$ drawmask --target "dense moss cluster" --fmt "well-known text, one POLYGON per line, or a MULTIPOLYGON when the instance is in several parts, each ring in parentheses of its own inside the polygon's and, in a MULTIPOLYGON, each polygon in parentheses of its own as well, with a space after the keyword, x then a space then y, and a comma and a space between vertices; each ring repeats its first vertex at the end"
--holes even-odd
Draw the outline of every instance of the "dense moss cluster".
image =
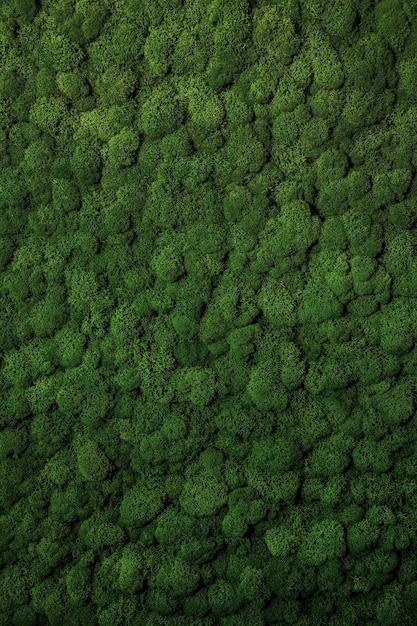
POLYGON ((375 625, 415 625, 417 612, 416 289, 417 10, 413 0, 5 0, 0 3, 0 505, 0 625, 112 626, 375 625))

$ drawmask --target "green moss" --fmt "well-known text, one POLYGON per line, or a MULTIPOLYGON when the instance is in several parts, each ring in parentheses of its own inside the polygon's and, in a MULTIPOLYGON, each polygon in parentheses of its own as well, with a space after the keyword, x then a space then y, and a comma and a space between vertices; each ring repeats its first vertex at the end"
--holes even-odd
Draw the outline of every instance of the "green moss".
POLYGON ((412 555, 416 521, 414 432, 417 318, 414 305, 417 282, 415 254, 416 82, 416 9, 410 0, 281 0, 267 1, 133 0, 4 0, 0 7, 0 271, 0 448, 2 481, 0 488, 0 623, 31 624, 183 626, 294 624, 414 624, 416 562, 412 555))
POLYGON ((173 132, 178 129, 182 121, 184 107, 178 99, 177 95, 172 85, 168 83, 163 83, 154 89, 142 106, 141 115, 141 127, 148 139, 159 139, 173 132))

